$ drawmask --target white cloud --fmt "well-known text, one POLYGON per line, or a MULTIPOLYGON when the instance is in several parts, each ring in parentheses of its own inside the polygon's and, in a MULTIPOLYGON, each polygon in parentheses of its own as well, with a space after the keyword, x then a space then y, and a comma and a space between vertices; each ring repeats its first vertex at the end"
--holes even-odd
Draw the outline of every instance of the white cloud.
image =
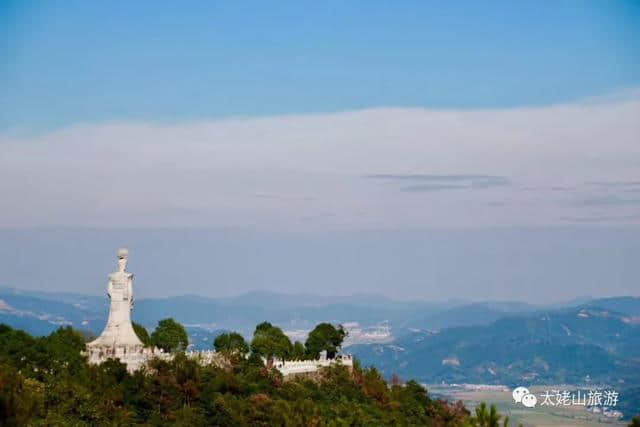
POLYGON ((626 197, 620 188, 588 185, 592 182, 640 181, 640 95, 634 90, 627 96, 540 108, 467 111, 384 108, 339 113, 209 121, 168 126, 144 123, 123 123, 80 125, 33 137, 9 135, 0 138, 0 196, 3 200, 0 227, 47 226, 229 226, 272 229, 384 228, 554 224, 567 222, 567 218, 625 218, 612 222, 638 223, 638 204, 629 203, 585 205, 578 202, 591 197, 626 197), (369 175, 482 175, 505 178, 509 185, 447 189, 438 187, 438 191, 401 191, 408 183, 365 178, 369 175), (571 191, 553 191, 561 187, 571 191))

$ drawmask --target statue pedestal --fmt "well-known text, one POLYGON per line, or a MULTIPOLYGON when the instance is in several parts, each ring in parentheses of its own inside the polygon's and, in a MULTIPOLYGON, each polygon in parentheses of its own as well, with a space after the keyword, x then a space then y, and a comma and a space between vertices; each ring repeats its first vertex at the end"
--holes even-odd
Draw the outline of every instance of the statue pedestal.
POLYGON ((138 346, 122 345, 111 346, 91 345, 88 344, 85 354, 88 358, 89 364, 100 364, 110 359, 117 359, 127 366, 127 370, 131 373, 139 369, 147 363, 151 358, 158 358, 167 360, 171 357, 171 353, 164 353, 161 349, 144 347, 143 345, 138 346))

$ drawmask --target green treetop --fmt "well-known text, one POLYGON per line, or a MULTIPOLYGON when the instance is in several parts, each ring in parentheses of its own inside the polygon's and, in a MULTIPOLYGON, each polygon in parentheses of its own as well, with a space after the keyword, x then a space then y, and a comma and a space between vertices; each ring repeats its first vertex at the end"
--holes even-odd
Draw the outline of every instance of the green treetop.
POLYGON ((228 333, 224 333, 216 337, 213 344, 216 351, 222 353, 240 355, 245 356, 249 351, 249 347, 242 335, 236 332, 232 332, 228 333))
POLYGON ((133 329, 137 336, 142 342, 145 346, 152 346, 151 338, 150 337, 147 330, 141 325, 135 322, 132 322, 133 329))
POLYGON ((305 345, 307 353, 311 358, 318 358, 321 351, 326 351, 328 358, 334 358, 336 353, 338 352, 347 333, 341 325, 336 328, 329 323, 320 323, 310 332, 306 341, 305 345))
POLYGON ((154 345, 168 352, 183 351, 188 347, 188 336, 185 329, 182 325, 171 318, 167 318, 159 321, 155 330, 151 335, 151 340, 154 345))
POLYGON ((252 352, 266 358, 271 365, 274 357, 285 359, 292 353, 293 347, 289 339, 279 327, 274 326, 268 322, 264 322, 256 326, 253 339, 251 343, 251 348, 252 352))

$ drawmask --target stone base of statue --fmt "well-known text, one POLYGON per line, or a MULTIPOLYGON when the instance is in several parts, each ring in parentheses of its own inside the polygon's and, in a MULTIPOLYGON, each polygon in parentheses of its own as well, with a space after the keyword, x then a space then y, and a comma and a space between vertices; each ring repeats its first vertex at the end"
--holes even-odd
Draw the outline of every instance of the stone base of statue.
POLYGON ((147 362, 153 358, 167 359, 170 358, 170 353, 166 353, 157 348, 147 348, 143 346, 138 346, 134 347, 126 345, 118 345, 110 347, 104 346, 90 345, 91 343, 87 345, 85 354, 88 358, 88 362, 92 364, 100 364, 110 359, 117 359, 126 365, 129 372, 132 373, 144 366, 147 362))

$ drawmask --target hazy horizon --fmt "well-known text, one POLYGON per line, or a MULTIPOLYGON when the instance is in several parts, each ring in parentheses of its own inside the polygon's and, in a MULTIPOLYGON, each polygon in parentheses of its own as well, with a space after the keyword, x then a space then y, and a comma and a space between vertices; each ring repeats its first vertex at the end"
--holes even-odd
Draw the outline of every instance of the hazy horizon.
POLYGON ((472 301, 514 300, 535 304, 543 304, 585 296, 602 297, 625 295, 640 296, 637 279, 640 275, 640 265, 633 260, 640 252, 640 228, 630 227, 622 228, 574 226, 568 227, 450 229, 293 233, 235 230, 176 229, 172 230, 0 230, 0 257, 3 261, 3 274, 0 285, 22 289, 78 292, 98 295, 104 292, 107 274, 115 269, 115 250, 123 245, 130 249, 129 270, 136 274, 135 289, 139 298, 194 294, 211 297, 228 297, 251 291, 272 291, 278 293, 332 295, 375 294, 401 300, 418 298, 429 301, 460 299, 472 301))

